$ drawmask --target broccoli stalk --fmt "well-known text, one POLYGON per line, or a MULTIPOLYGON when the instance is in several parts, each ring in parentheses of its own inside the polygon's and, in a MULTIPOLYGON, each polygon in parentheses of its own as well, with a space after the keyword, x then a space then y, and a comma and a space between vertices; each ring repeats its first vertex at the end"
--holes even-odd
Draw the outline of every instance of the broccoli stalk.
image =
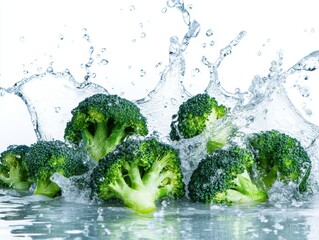
POLYGON ((92 174, 93 184, 93 188, 99 198, 106 200, 113 198, 121 199, 124 205, 140 213, 150 213, 156 210, 156 200, 166 197, 171 198, 179 197, 184 195, 184 188, 178 155, 176 151, 168 145, 160 143, 153 139, 141 141, 131 140, 123 143, 113 152, 109 154, 104 158, 99 161, 98 165, 94 170, 92 174))
POLYGON ((35 190, 34 189, 34 194, 37 195, 42 195, 53 198, 54 197, 60 193, 61 189, 57 184, 53 182, 49 179, 38 179, 35 190))
POLYGON ((88 129, 83 129, 83 136, 84 144, 91 155, 93 159, 98 160, 100 159, 108 153, 114 150, 115 147, 122 142, 127 135, 125 131, 125 125, 118 124, 108 128, 107 122, 101 122, 96 124, 96 128, 94 136, 88 129))
POLYGON ((231 189, 227 190, 227 192, 225 198, 227 198, 230 202, 245 203, 256 202, 260 202, 264 201, 267 197, 267 195, 259 189, 257 187, 252 181, 246 169, 244 172, 238 175, 237 176, 233 181, 234 184, 231 189))
POLYGON ((67 124, 64 135, 65 139, 77 145, 83 145, 87 150, 90 156, 97 161, 104 157, 108 153, 113 151, 115 147, 119 144, 128 136, 135 134, 145 136, 148 132, 146 122, 146 118, 140 113, 140 109, 132 102, 116 95, 96 94, 79 103, 77 107, 72 110, 72 119, 67 124))
POLYGON ((8 147, 6 151, 2 152, 0 156, 0 184, 19 190, 26 190, 30 188, 31 182, 29 175, 25 166, 25 156, 29 149, 29 147, 24 145, 13 145, 8 147))

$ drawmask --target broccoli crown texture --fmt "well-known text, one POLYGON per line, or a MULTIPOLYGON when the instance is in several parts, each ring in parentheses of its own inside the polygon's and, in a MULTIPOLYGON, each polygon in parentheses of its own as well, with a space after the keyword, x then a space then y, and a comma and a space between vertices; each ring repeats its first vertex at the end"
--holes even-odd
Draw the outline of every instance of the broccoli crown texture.
POLYGON ((72 110, 72 119, 67 124, 65 129, 64 138, 69 141, 76 144, 84 144, 90 155, 97 161, 110 152, 129 135, 135 134, 144 136, 148 134, 146 119, 141 113, 139 108, 132 102, 116 95, 100 94, 95 94, 79 103, 77 107, 72 110))
POLYGON ((197 167, 193 172, 188 187, 190 199, 196 202, 211 203, 224 204, 261 202, 267 200, 267 194, 259 189, 257 187, 252 181, 248 173, 249 168, 253 165, 254 160, 250 152, 244 148, 235 145, 231 145, 226 149, 219 149, 205 158, 201 160, 197 167))
POLYGON ((141 140, 129 140, 124 142, 120 145, 111 153, 99 161, 97 167, 93 170, 92 177, 92 187, 93 191, 101 200, 117 199, 122 201, 127 207, 131 208, 140 213, 148 213, 153 212, 156 208, 156 200, 163 198, 178 198, 185 195, 185 190, 178 151, 166 144, 161 143, 157 140, 152 138, 141 140))
POLYGON ((175 122, 172 123, 170 136, 172 140, 179 140, 180 138, 179 134, 184 138, 191 138, 202 133, 205 128, 206 128, 207 124, 213 122, 218 119, 224 116, 229 110, 223 105, 218 105, 218 102, 212 97, 205 93, 201 94, 198 94, 190 98, 185 102, 180 105, 177 115, 177 127, 175 122))
POLYGON ((25 161, 29 173, 34 179, 37 183, 36 188, 34 194, 40 194, 52 197, 58 194, 60 190, 57 184, 56 184, 49 179, 54 173, 58 173, 62 175, 67 178, 73 176, 81 175, 88 171, 89 169, 88 165, 86 164, 87 156, 84 152, 79 149, 68 146, 67 144, 61 141, 57 140, 50 141, 39 141, 31 145, 30 149, 26 155, 25 161))
POLYGON ((299 191, 303 192, 307 190, 309 185, 308 180, 311 170, 312 165, 308 153, 298 140, 288 135, 277 130, 269 130, 267 131, 263 131, 251 134, 247 137, 247 144, 254 154, 255 162, 255 167, 253 168, 252 177, 258 180, 258 184, 267 190, 271 187, 276 180, 288 183, 290 181, 297 183, 299 191))
POLYGON ((0 184, 19 190, 26 190, 30 188, 31 182, 26 168, 24 163, 26 154, 29 150, 29 147, 25 145, 11 145, 5 151, 1 153, 0 158, 0 184))

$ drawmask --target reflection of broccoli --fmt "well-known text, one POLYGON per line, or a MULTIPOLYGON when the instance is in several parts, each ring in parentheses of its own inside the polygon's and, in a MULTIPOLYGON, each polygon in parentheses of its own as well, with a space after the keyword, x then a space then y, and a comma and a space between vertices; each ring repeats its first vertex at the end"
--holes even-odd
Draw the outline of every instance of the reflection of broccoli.
POLYGON ((189 192, 189 197, 194 201, 206 203, 217 203, 222 204, 241 203, 264 202, 267 198, 267 194, 258 188, 251 179, 248 173, 250 168, 253 164, 254 160, 250 152, 243 148, 236 146, 231 146, 226 149, 219 149, 202 159, 198 166, 193 172, 188 186, 189 192))
POLYGON ((76 144, 83 142, 91 157, 98 161, 100 159, 110 152, 129 135, 136 134, 144 136, 148 133, 145 116, 144 118, 140 112, 139 108, 133 103, 116 95, 97 94, 87 98, 83 101, 72 111, 73 117, 67 124, 64 135, 65 139, 76 144))
MULTIPOLYGON (((228 110, 224 105, 218 105, 218 102, 212 97, 207 94, 197 94, 189 99, 185 102, 180 105, 179 110, 176 116, 178 118, 171 123, 171 127, 170 138, 173 140, 179 140, 182 138, 188 139, 196 136, 202 133, 211 124, 215 123, 219 119, 223 117, 227 114, 228 110)), ((218 130, 217 128, 209 129, 211 132, 210 137, 207 143, 207 149, 209 153, 225 145, 230 134, 232 127, 228 127, 218 130)))
POLYGON ((146 140, 129 140, 124 142, 120 145, 111 153, 107 155, 98 162, 98 166, 93 170, 92 177, 92 186, 93 190, 100 199, 106 200, 114 198, 122 200, 127 207, 131 208, 140 213, 150 213, 156 209, 156 200, 166 197, 171 198, 175 198, 184 196, 185 192, 182 173, 180 166, 180 159, 177 151, 168 145, 161 143, 154 139, 146 140))
POLYGON ((50 178, 54 173, 58 173, 68 178, 69 177, 77 175, 81 175, 88 171, 88 166, 84 163, 87 159, 87 155, 82 151, 78 149, 72 148, 67 145, 63 142, 57 140, 55 141, 39 141, 36 143, 32 144, 26 156, 26 165, 29 173, 34 179, 36 183, 36 188, 33 194, 39 194, 44 195, 49 197, 53 197, 57 195, 61 190, 59 186, 55 183, 50 180, 50 178))
POLYGON ((2 152, 0 156, 0 184, 11 187, 18 190, 26 190, 30 188, 31 182, 27 171, 25 165, 25 156, 29 149, 29 147, 24 145, 13 145, 8 147, 6 151, 2 152))
POLYGON ((296 182, 299 186, 299 191, 302 192, 306 191, 308 187, 308 179, 311 169, 311 161, 305 149, 303 148, 298 140, 286 134, 282 133, 277 130, 270 130, 251 134, 247 139, 247 144, 254 154, 256 165, 254 172, 252 173, 252 177, 256 180, 258 185, 268 191, 275 181, 278 180, 283 182, 287 182, 291 181, 296 182))

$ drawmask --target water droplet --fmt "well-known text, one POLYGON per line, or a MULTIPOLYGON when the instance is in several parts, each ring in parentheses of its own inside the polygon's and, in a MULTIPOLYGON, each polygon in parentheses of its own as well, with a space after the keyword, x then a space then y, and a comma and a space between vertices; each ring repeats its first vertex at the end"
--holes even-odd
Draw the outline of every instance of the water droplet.
POLYGON ((102 53, 106 51, 106 48, 101 48, 101 51, 102 53))
POLYGON ((162 13, 166 13, 167 12, 167 8, 165 7, 164 6, 161 10, 162 13))
POLYGON ((258 51, 257 54, 259 56, 261 56, 262 52, 261 54, 261 51, 258 51))
POLYGON ((146 33, 142 32, 141 34, 141 38, 145 38, 146 37, 146 33))
POLYGON ((140 72, 140 76, 143 77, 147 74, 146 73, 143 68, 142 70, 141 68, 140 72))
POLYGON ((49 73, 52 73, 53 72, 53 68, 52 67, 48 67, 46 71, 49 73))
POLYGON ((175 98, 171 98, 170 100, 172 105, 176 105, 177 104, 177 100, 175 98))
POLYGON ((301 87, 299 90, 299 91, 303 98, 304 97, 309 97, 310 93, 309 89, 305 87, 301 87))
POLYGON ((132 39, 132 42, 135 43, 136 41, 136 39, 132 39))
POLYGON ((88 42, 92 41, 90 40, 90 36, 88 34, 84 34, 83 37, 87 42, 88 42))
POLYGON ((61 111, 61 107, 55 107, 55 112, 58 113, 61 111))
POLYGON ((64 39, 64 35, 63 34, 59 34, 59 39, 62 40, 64 39))
POLYGON ((175 0, 167 0, 167 6, 171 8, 175 7, 176 3, 175 4, 175 0))
POLYGON ((206 36, 209 37, 213 35, 213 31, 210 29, 209 28, 206 32, 206 36))
POLYGON ((28 74, 30 72, 27 70, 23 70, 23 74, 28 74))
POLYGON ((134 11, 135 10, 135 6, 134 5, 130 5, 129 8, 130 11, 134 11))
POLYGON ((206 43, 203 43, 202 46, 204 48, 206 48, 206 43))
POLYGON ((92 55, 94 51, 94 47, 92 45, 89 49, 89 55, 92 55))
POLYGON ((157 68, 162 65, 162 62, 158 62, 155 66, 155 68, 157 68))
POLYGON ((24 36, 20 36, 19 39, 20 42, 24 43, 25 39, 25 37, 24 36))
POLYGON ((142 28, 143 28, 143 23, 139 23, 139 27, 142 28))
POLYGON ((188 4, 188 6, 186 6, 190 9, 193 9, 193 5, 192 4, 188 4))
POLYGON ((210 46, 214 46, 215 45, 215 41, 212 40, 210 43, 210 46))
POLYGON ((106 65, 110 62, 108 60, 104 59, 102 59, 100 63, 103 65, 106 65))

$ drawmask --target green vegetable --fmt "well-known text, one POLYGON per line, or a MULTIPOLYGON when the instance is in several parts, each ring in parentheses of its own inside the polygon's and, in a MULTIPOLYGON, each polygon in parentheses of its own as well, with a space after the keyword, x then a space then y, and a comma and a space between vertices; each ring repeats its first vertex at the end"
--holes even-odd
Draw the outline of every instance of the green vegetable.
POLYGON ((73 117, 67 124, 64 135, 64 138, 69 141, 78 145, 83 144, 93 159, 97 161, 104 157, 108 153, 114 150, 114 148, 124 140, 127 136, 135 134, 144 136, 148 134, 147 126, 145 117, 140 112, 139 108, 133 103, 116 95, 97 94, 83 100, 72 112, 73 117))
POLYGON ((82 151, 79 149, 70 147, 65 143, 61 141, 56 140, 54 141, 39 141, 31 145, 30 149, 26 155, 25 159, 28 172, 33 178, 36 183, 36 187, 33 194, 39 194, 44 195, 49 197, 53 197, 59 194, 61 189, 58 185, 50 180, 50 178, 54 173, 58 173, 68 178, 72 176, 76 176, 81 175, 90 170, 87 164, 88 158, 84 151, 82 151))
POLYGON ((290 181, 297 183, 299 191, 303 192, 307 190, 309 186, 308 180, 311 170, 312 164, 307 152, 298 140, 288 135, 277 130, 270 130, 251 134, 247 139, 247 144, 254 154, 255 162, 255 169, 252 176, 257 181, 259 186, 264 188, 266 191, 269 190, 275 181, 281 181, 285 183, 292 182, 290 181))
POLYGON ((196 202, 224 204, 241 203, 247 203, 262 202, 266 200, 267 196, 266 192, 258 188, 249 176, 249 171, 254 161, 253 157, 249 151, 244 148, 235 145, 231 145, 226 149, 219 149, 202 159, 195 170, 193 172, 188 187, 190 199, 196 202))
MULTIPOLYGON (((209 96, 209 95, 205 93, 203 94, 198 94, 192 97, 185 102, 180 105, 177 115, 172 117, 177 119, 172 121, 171 125, 171 129, 170 136, 171 140, 177 141, 183 138, 187 139, 192 138, 200 134, 212 124, 223 117, 228 113, 228 109, 223 105, 219 105, 215 98, 209 96)), ((209 129, 210 133, 207 143, 207 149, 208 153, 210 153, 217 149, 222 147, 228 142, 228 138, 232 130, 232 126, 228 126, 219 129, 215 128, 209 129)))
POLYGON ((31 181, 25 166, 25 156, 29 149, 29 147, 25 145, 12 145, 7 148, 7 150, 1 153, 0 158, 0 185, 11 187, 18 190, 28 190, 31 184, 31 181))
POLYGON ((182 172, 180 166, 180 161, 178 151, 166 144, 161 143, 155 139, 149 139, 145 140, 130 140, 126 141, 120 145, 112 152, 98 162, 98 166, 93 170, 92 177, 92 187, 93 191, 101 200, 117 199, 121 200, 127 207, 131 208, 140 213, 148 213, 153 212, 156 208, 156 201, 164 197, 173 199, 184 196, 185 192, 182 172))

